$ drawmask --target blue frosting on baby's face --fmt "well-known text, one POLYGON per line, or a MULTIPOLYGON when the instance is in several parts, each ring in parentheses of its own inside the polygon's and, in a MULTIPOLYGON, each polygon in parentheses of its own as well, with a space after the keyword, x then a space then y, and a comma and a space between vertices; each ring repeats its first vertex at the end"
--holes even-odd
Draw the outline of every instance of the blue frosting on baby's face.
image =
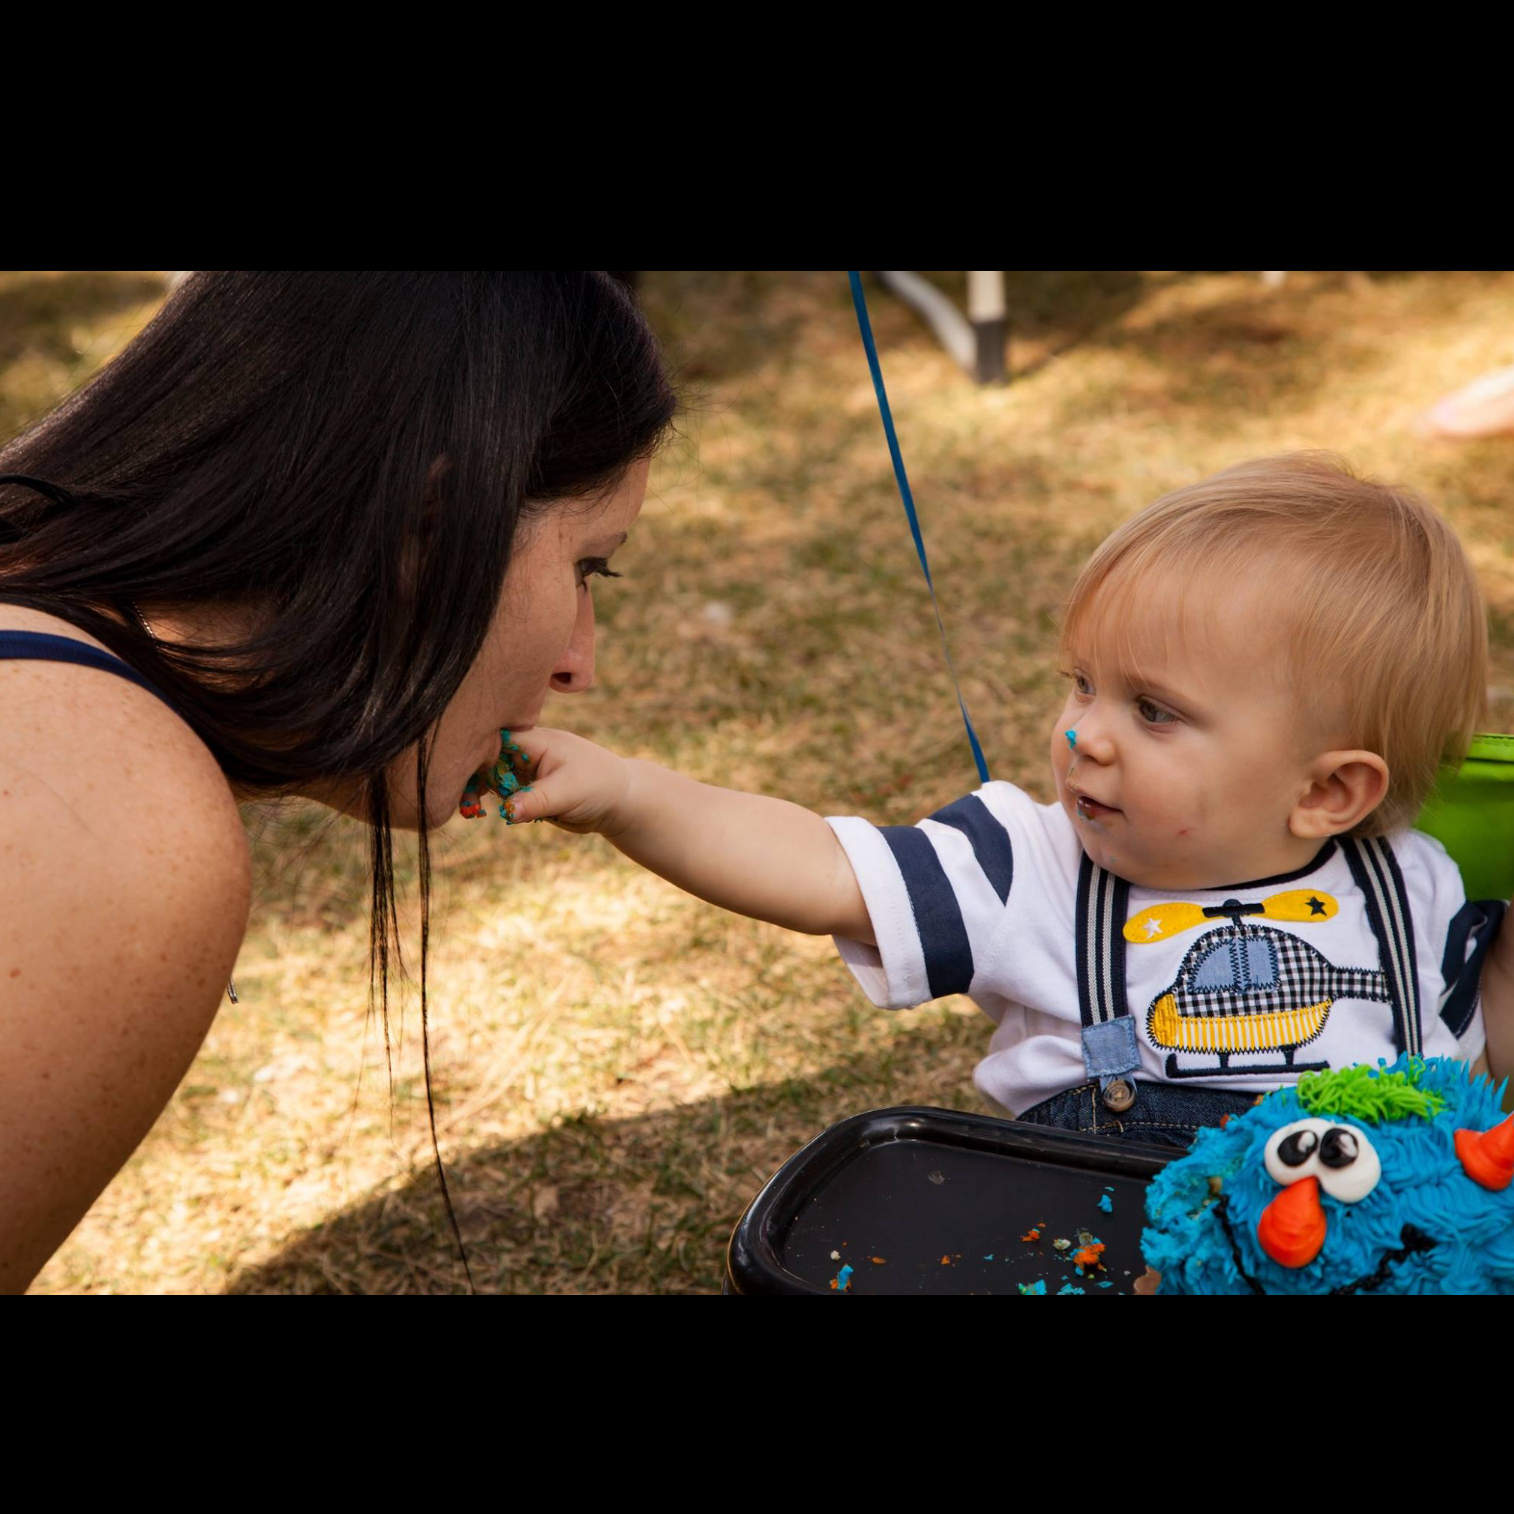
MULTIPOLYGON (((1225 1127, 1202 1130, 1187 1155, 1169 1164, 1148 1188, 1144 1257, 1162 1276, 1161 1293, 1313 1293, 1344 1289, 1373 1292, 1514 1292, 1514 1187, 1495 1192, 1473 1181, 1463 1169, 1453 1142, 1457 1127, 1485 1131, 1503 1119, 1494 1088, 1487 1078, 1470 1079, 1465 1062, 1430 1058, 1416 1065, 1418 1087, 1442 1095, 1446 1106, 1432 1118, 1408 1116, 1374 1122, 1343 1115, 1319 1115, 1302 1106, 1294 1089, 1280 1090, 1225 1127), (1266 1214, 1287 1188, 1313 1180, 1314 1198, 1302 1189, 1273 1214, 1266 1234, 1276 1236, 1280 1214, 1324 1219, 1324 1239, 1312 1261, 1290 1268, 1269 1255, 1258 1233, 1266 1214)), ((1411 1062, 1403 1056, 1387 1072, 1406 1072, 1411 1062)))

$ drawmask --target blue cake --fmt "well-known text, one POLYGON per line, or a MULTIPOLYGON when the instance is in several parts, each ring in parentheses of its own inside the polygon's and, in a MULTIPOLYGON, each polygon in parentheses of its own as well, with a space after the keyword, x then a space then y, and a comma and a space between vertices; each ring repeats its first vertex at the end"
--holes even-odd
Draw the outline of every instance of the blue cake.
POLYGON ((1458 1059, 1401 1057, 1393 1064, 1301 1075, 1296 1086, 1277 1090, 1220 1128, 1203 1129, 1186 1155, 1170 1163, 1148 1188, 1143 1250, 1147 1264, 1159 1274, 1158 1293, 1514 1293, 1514 1117, 1500 1112, 1503 1090, 1458 1059))

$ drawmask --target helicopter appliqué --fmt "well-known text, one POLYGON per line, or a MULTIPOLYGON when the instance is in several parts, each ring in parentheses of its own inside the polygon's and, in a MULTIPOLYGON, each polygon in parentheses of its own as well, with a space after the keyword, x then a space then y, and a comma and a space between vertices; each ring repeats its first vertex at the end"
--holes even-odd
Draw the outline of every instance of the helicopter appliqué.
POLYGON ((1392 1003, 1388 977, 1383 971, 1336 967, 1313 946, 1292 933, 1243 922, 1252 916, 1301 923, 1330 920, 1339 912, 1336 899, 1318 890, 1289 890, 1252 903, 1229 898, 1221 905, 1208 907, 1177 901, 1149 907, 1127 920, 1122 934, 1133 946, 1166 939, 1221 917, 1230 923, 1207 930, 1187 952, 1173 982, 1147 1007, 1146 1027, 1152 1044, 1169 1052, 1165 1074, 1170 1078, 1214 1076, 1227 1071, 1232 1053, 1281 1051, 1283 1062, 1233 1069, 1246 1074, 1296 1073, 1326 1068, 1329 1062, 1296 1062, 1295 1052, 1322 1034, 1335 1001, 1343 998, 1392 1003), (1177 1052, 1215 1054, 1219 1066, 1178 1069, 1177 1052))

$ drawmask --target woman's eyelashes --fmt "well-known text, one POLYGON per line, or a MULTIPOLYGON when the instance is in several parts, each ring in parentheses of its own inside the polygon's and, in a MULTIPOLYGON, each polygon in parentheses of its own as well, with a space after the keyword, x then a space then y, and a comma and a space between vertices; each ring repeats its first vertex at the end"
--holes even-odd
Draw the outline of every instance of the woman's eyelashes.
POLYGON ((620 577, 624 575, 609 569, 607 558, 589 558, 579 561, 576 565, 579 577, 579 587, 586 587, 590 576, 620 577))

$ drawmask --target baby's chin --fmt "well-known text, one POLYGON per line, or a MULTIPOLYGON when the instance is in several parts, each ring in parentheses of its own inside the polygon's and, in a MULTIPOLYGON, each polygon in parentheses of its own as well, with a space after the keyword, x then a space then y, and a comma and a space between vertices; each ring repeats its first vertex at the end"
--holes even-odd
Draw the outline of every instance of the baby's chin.
POLYGON ((1191 859, 1177 858, 1168 859, 1143 857, 1135 854, 1107 831, 1093 831, 1088 823, 1077 818, 1074 811, 1074 824, 1085 852, 1096 865, 1135 886, 1153 890, 1192 891, 1224 887, 1229 878, 1208 882, 1190 881, 1199 876, 1192 867, 1191 859))

